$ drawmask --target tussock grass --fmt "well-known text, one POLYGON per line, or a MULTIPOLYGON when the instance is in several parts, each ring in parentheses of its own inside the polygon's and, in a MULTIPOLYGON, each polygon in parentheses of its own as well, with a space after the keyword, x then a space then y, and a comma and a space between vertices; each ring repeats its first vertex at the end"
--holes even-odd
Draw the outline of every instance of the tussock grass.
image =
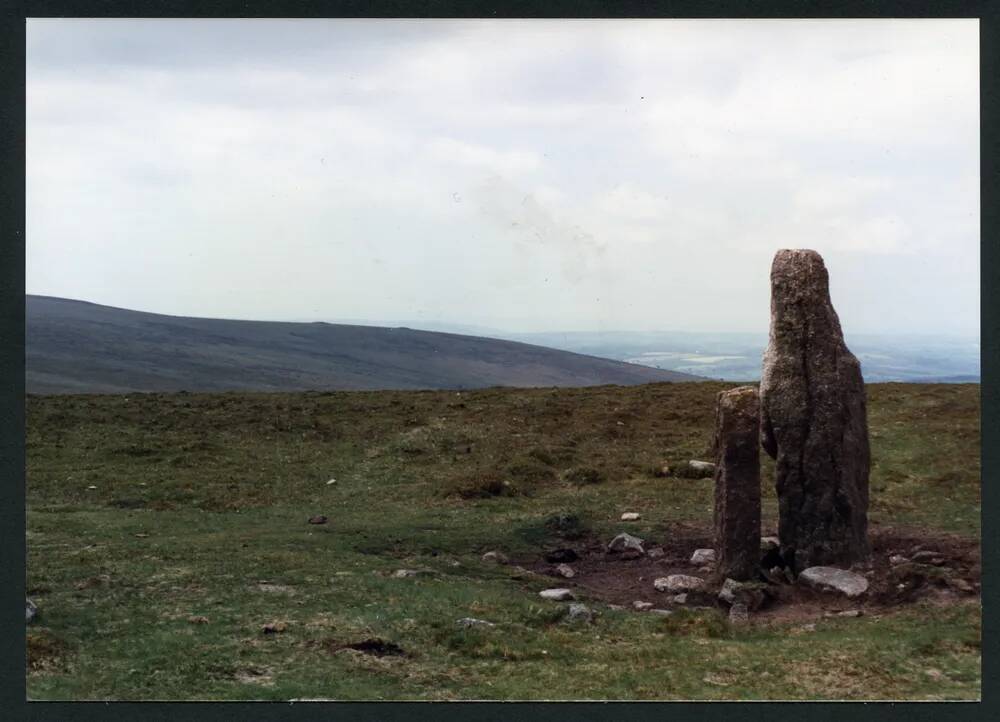
MULTIPOLYGON (((609 609, 593 599, 582 599, 599 613, 593 625, 564 624, 565 605, 541 600, 536 593, 556 580, 481 561, 483 552, 497 548, 517 560, 585 538, 608 539, 620 531, 623 510, 643 513, 628 532, 663 537, 677 524, 711 524, 712 480, 658 476, 661 467, 708 457, 718 383, 572 389, 271 394, 156 394, 27 398, 28 585, 39 605, 39 620, 29 628, 28 691, 33 699, 679 699, 976 698, 980 692, 979 604, 913 605, 881 618, 820 619, 811 633, 798 622, 732 627, 716 611, 668 617, 609 609), (373 639, 397 646, 404 654, 377 655, 349 647, 373 639), (462 617, 484 618, 497 626, 459 628, 462 617), (573 475, 581 468, 595 473, 600 483, 582 483, 573 475), (401 568, 426 570, 422 576, 398 578, 391 574, 401 568), (325 526, 306 523, 318 513, 330 518, 325 526), (277 621, 284 631, 261 632, 277 621)), ((979 536, 979 386, 883 384, 868 387, 872 448, 872 523, 979 536)), ((770 461, 764 460, 764 529, 775 522, 770 461)))

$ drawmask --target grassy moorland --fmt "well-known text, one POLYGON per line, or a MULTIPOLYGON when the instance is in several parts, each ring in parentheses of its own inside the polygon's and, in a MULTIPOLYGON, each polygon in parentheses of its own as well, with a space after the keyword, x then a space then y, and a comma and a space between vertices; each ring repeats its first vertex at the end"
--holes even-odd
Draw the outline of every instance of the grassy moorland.
MULTIPOLYGON (((915 595, 902 604, 871 604, 860 618, 826 618, 817 600, 789 613, 757 615, 747 626, 730 627, 721 609, 678 610, 670 617, 608 607, 614 593, 545 575, 540 555, 555 547, 595 548, 623 529, 663 546, 680 537, 703 540, 710 533, 712 481, 664 476, 661 467, 708 455, 718 383, 572 389, 266 394, 148 394, 27 398, 27 587, 41 611, 28 630, 28 690, 30 699, 262 699, 967 699, 981 696, 979 595, 915 595), (568 622, 565 604, 541 600, 539 589, 569 585, 598 615, 593 624, 568 622), (488 550, 500 550, 513 560, 508 566, 481 560, 488 550), (486 619, 497 626, 461 628, 457 619, 486 619), (638 522, 618 521, 624 510, 643 514, 638 522), (393 577, 398 569, 421 570, 418 576, 393 577), (318 514, 329 518, 325 525, 306 522, 318 514)), ((976 545, 980 526, 979 385, 869 385, 869 414, 873 451, 871 523, 880 555, 894 544, 976 545)), ((775 500, 764 461, 764 530, 774 531, 775 500)), ((665 607, 648 577, 637 577, 650 589, 643 597, 665 607)))

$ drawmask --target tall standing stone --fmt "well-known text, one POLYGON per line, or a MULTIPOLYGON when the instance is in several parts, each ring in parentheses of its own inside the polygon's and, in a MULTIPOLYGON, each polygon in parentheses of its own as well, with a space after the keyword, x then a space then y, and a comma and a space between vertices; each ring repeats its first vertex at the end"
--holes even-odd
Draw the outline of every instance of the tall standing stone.
POLYGON ((839 321, 830 299, 828 272, 820 255, 813 250, 779 250, 771 267, 771 315, 769 344, 764 356, 761 384, 761 442, 766 452, 776 460, 776 488, 779 504, 779 534, 782 557, 796 573, 809 566, 854 563, 868 559, 867 519, 870 457, 864 385, 859 362, 845 345, 839 321))
POLYGON ((739 581, 754 579, 760 560, 760 469, 759 436, 760 403, 757 388, 745 386, 718 393, 717 401, 715 437, 715 496, 714 519, 717 564, 716 571, 720 578, 729 578, 739 581))

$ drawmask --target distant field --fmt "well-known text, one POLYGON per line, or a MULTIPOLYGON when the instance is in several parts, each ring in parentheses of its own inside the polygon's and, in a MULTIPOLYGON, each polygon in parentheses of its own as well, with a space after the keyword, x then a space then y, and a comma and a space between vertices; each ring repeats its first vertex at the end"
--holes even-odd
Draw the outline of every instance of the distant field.
MULTIPOLYGON (((666 618, 630 609, 634 598, 670 606, 652 587, 653 576, 685 567, 688 554, 710 540, 712 480, 664 477, 661 467, 709 455, 716 392, 733 384, 693 383, 573 389, 31 396, 27 400, 27 585, 41 612, 28 631, 28 694, 34 699, 708 699, 978 699, 981 687, 979 594, 954 592, 952 581, 978 591, 980 514, 979 385, 874 384, 868 387, 873 459, 871 525, 882 576, 888 553, 921 547, 945 553, 951 566, 923 572, 905 595, 883 584, 858 618, 825 618, 824 610, 845 608, 841 602, 818 597, 761 611, 748 627, 731 627, 720 610, 678 611, 666 618), (667 550, 663 560, 606 561, 600 547, 623 529, 667 550), (598 616, 593 624, 567 622, 563 603, 543 601, 536 592, 551 586, 569 586, 598 616), (552 577, 542 555, 557 547, 577 550, 583 574, 571 580, 552 577), (487 550, 501 550, 513 563, 500 566, 480 559, 487 550), (497 626, 463 629, 456 621, 469 616, 497 626), (643 514, 639 522, 618 521, 625 510, 643 514), (399 568, 426 572, 410 578, 392 576, 399 568), (327 524, 307 524, 316 514, 328 517, 327 524)), ((775 509, 770 462, 764 462, 764 531, 774 532, 775 509)))

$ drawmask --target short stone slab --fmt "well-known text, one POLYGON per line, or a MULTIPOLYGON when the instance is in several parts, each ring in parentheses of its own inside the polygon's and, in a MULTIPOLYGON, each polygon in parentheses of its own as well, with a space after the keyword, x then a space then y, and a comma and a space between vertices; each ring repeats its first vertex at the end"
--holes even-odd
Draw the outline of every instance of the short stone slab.
POLYGON ((544 599, 556 601, 565 601, 574 600, 575 596, 570 589, 562 588, 553 588, 540 591, 539 595, 544 599))
POLYGON ((715 463, 697 460, 689 460, 688 465, 691 469, 705 473, 714 473, 716 467, 715 463))
POLYGON ((649 602, 637 600, 633 602, 633 606, 636 610, 641 611, 645 611, 652 608, 653 604, 649 602))
POLYGON ((496 551, 488 551, 482 555, 482 561, 500 564, 507 564, 509 560, 502 552, 496 551))
POLYGON ((803 570, 798 577, 799 582, 818 591, 839 593, 851 598, 855 598, 865 593, 868 588, 868 580, 862 575, 835 567, 815 566, 803 570))
POLYGON ((626 512, 621 515, 621 521, 636 521, 641 519, 641 514, 634 512, 626 512))
POLYGON ((614 538, 608 545, 608 551, 615 552, 636 551, 641 554, 644 554, 643 544, 643 540, 627 533, 621 533, 614 538))
POLYGON ((656 609, 650 609, 649 612, 651 614, 655 614, 661 616, 671 616, 673 613, 673 611, 664 609, 654 608, 656 609))
POLYGON ((679 593, 703 590, 706 582, 702 578, 686 575, 671 575, 666 577, 656 579, 653 586, 659 591, 679 593))
POLYGON ((823 617, 830 618, 857 618, 863 616, 862 610, 858 609, 850 610, 836 612, 826 612, 823 617))
POLYGON ((714 549, 696 549, 690 560, 691 565, 700 566, 716 563, 716 553, 714 549))

